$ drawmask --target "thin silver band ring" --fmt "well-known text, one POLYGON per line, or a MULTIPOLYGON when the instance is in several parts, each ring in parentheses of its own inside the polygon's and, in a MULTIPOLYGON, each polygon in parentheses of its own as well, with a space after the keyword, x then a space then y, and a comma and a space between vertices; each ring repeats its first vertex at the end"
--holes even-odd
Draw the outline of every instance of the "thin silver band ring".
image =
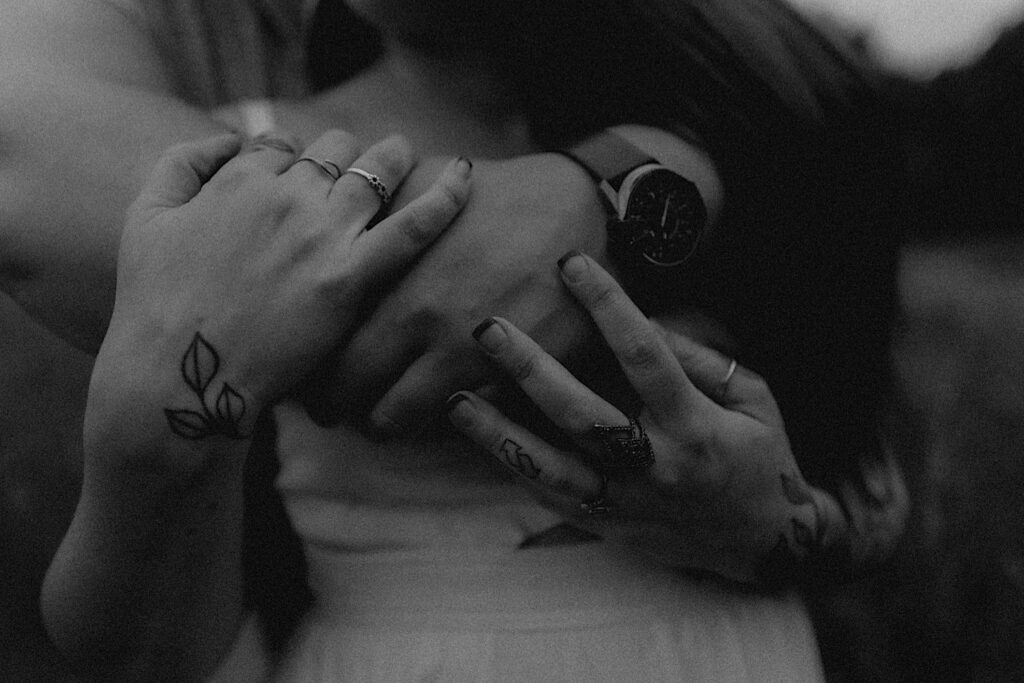
POLYGON ((733 358, 730 362, 727 372, 719 384, 719 396, 724 398, 728 387, 729 382, 735 373, 738 365, 737 361, 733 358))
POLYGON ((356 167, 350 167, 345 169, 345 173, 352 173, 360 176, 365 179, 370 186, 376 193, 380 199, 382 206, 388 205, 391 201, 392 197, 386 186, 377 175, 356 167))
POLYGON ((608 477, 601 473, 601 484, 599 492, 595 495, 579 503, 580 511, 587 515, 603 515, 609 513, 614 507, 608 498, 608 477))
POLYGON ((328 159, 317 159, 306 156, 298 158, 295 162, 296 164, 302 161, 307 161, 315 164, 325 173, 332 178, 333 181, 337 181, 341 177, 342 173, 338 164, 328 159))

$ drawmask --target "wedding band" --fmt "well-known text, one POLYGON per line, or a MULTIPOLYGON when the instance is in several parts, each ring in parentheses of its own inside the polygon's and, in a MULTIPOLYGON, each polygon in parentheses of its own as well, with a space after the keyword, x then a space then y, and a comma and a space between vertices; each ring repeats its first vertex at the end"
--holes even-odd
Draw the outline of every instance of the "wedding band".
POLYGON ((370 186, 376 193, 380 199, 382 206, 386 206, 390 203, 392 198, 390 193, 385 185, 378 176, 356 167, 350 167, 345 169, 345 173, 352 173, 360 176, 365 179, 370 186))
POLYGON ((637 475, 648 469, 654 464, 655 458, 650 441, 638 419, 630 418, 626 426, 609 426, 595 423, 593 430, 601 445, 601 451, 594 468, 603 474, 615 477, 621 477, 637 475))
POLYGON ((599 515, 606 514, 611 511, 613 507, 612 503, 608 499, 608 477, 601 474, 601 486, 599 492, 594 496, 579 503, 580 510, 588 515, 599 515))
POLYGON ((728 387, 729 382, 733 376, 737 368, 737 362, 735 359, 731 359, 728 369, 724 377, 719 384, 718 394, 720 398, 724 398, 728 387))
POLYGON ((341 177, 342 173, 338 164, 328 159, 321 160, 306 156, 298 158, 295 162, 296 164, 302 161, 308 161, 315 164, 325 173, 332 178, 333 181, 337 181, 341 177))

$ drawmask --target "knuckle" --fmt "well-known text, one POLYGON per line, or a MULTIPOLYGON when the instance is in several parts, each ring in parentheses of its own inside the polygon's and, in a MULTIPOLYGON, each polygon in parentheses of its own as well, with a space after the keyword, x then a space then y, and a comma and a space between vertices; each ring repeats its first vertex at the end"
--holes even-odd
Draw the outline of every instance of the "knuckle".
POLYGON ((641 332, 630 335, 623 348, 621 354, 623 362, 632 367, 640 370, 653 369, 659 364, 660 356, 658 344, 652 336, 641 332))
POLYGON ((508 361, 507 368, 509 373, 513 380, 520 383, 529 379, 535 374, 538 364, 539 356, 535 353, 520 353, 513 355, 508 361))
POLYGON ((443 182, 437 186, 435 196, 435 203, 438 220, 445 222, 460 211, 465 201, 465 194, 447 182, 443 182))
POLYGON ((289 213, 303 206, 303 195, 297 191, 297 188, 281 183, 270 183, 268 187, 262 188, 257 196, 257 200, 265 211, 273 212, 278 219, 282 220, 289 213))
POLYGON ((357 138, 352 134, 344 130, 338 129, 330 129, 325 131, 318 141, 320 145, 332 150, 334 149, 351 150, 359 150, 361 147, 357 138))
POLYGON ((560 415, 555 416, 558 424, 564 424, 569 432, 576 436, 586 436, 592 433, 595 423, 599 421, 594 418, 595 412, 587 407, 576 403, 565 408, 560 415))
POLYGON ((402 234, 412 247, 417 247, 429 242, 434 231, 432 227, 436 224, 436 219, 430 210, 423 206, 408 206, 404 218, 400 225, 402 234))
POLYGON ((618 297, 618 291, 607 283, 603 283, 599 282, 592 285, 587 293, 587 297, 592 308, 597 309, 605 309, 610 308, 616 305, 618 297))
POLYGON ((578 488, 571 479, 567 477, 565 473, 561 471, 554 471, 546 470, 541 477, 541 482, 553 489, 557 492, 565 495, 576 496, 578 488))
POLYGON ((155 169, 154 175, 157 177, 167 176, 180 177, 188 177, 194 174, 193 172, 186 149, 186 144, 179 144, 170 149, 159 159, 155 169))
POLYGON ((376 146, 373 151, 373 160, 379 167, 381 173, 385 178, 395 182, 404 177, 412 163, 412 149, 403 136, 392 136, 376 146))
POLYGON ((210 179, 209 184, 224 192, 235 192, 244 187, 251 177, 250 167, 236 159, 220 168, 214 176, 210 179))

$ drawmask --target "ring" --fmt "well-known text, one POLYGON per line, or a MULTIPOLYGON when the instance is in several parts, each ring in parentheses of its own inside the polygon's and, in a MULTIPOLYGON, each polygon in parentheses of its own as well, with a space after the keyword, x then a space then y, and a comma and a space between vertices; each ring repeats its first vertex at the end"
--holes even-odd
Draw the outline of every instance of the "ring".
POLYGON ((724 398, 728 388, 728 383, 733 376, 737 368, 737 362, 735 359, 731 359, 727 372, 719 384, 718 394, 720 398, 724 398))
POLYGON ((319 160, 308 156, 304 156, 298 158, 295 162, 296 164, 302 161, 308 161, 314 163, 323 171, 335 181, 336 181, 341 177, 342 173, 338 164, 328 159, 319 160))
POLYGON ((631 417, 627 426, 609 426, 595 423, 593 429, 602 447, 595 466, 598 471, 611 476, 626 476, 638 474, 648 469, 653 465, 655 458, 650 441, 639 421, 631 417))
POLYGON ((287 142, 280 138, 267 133, 263 133, 250 139, 248 143, 252 149, 272 149, 292 154, 296 152, 287 142))
POLYGON ((350 167, 345 169, 345 173, 352 173, 360 176, 364 178, 370 186, 376 193, 380 199, 382 206, 388 205, 391 201, 392 197, 386 186, 377 175, 368 172, 362 169, 355 167, 350 167))
POLYGON ((599 492, 593 497, 579 503, 580 510, 588 515, 599 515, 606 514, 611 511, 613 507, 612 503, 608 499, 608 477, 601 474, 601 486, 599 492))

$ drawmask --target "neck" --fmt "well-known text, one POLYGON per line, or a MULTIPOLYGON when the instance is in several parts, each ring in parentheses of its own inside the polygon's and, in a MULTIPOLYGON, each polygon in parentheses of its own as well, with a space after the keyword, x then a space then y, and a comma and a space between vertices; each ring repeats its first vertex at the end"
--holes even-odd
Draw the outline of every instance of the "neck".
POLYGON ((368 139, 378 139, 397 131, 404 132, 421 155, 461 154, 483 158, 504 158, 535 151, 508 64, 492 54, 506 52, 496 49, 485 51, 474 45, 432 43, 386 31, 383 54, 376 64, 361 75, 319 96, 320 110, 326 119, 368 139))
POLYGON ((507 65, 500 60, 480 50, 462 47, 413 44, 389 37, 386 42, 384 54, 377 67, 392 83, 395 89, 413 101, 434 110, 460 111, 486 125, 500 124, 510 118, 518 118, 519 107, 507 65))

